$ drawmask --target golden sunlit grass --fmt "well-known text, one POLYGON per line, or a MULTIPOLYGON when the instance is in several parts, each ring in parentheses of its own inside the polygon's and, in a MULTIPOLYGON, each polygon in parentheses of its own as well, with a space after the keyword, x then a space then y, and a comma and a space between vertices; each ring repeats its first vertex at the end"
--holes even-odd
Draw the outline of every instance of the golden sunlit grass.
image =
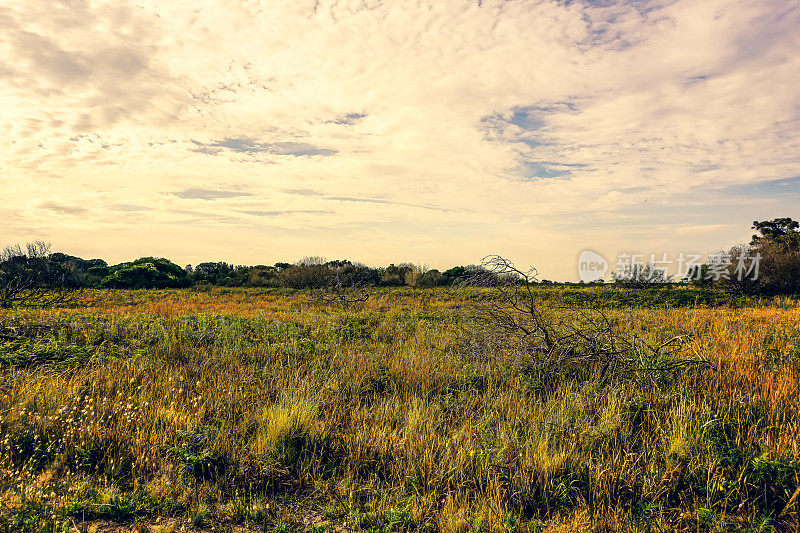
POLYGON ((308 529, 315 524, 292 524, 293 516, 275 510, 275 495, 308 496, 325 505, 325 516, 365 530, 520 531, 622 530, 627 531, 798 530, 800 463, 798 404, 800 400, 800 308, 788 300, 773 306, 741 308, 614 309, 608 312, 625 330, 656 343, 679 334, 693 335, 692 356, 712 365, 608 382, 567 380, 542 384, 505 365, 505 358, 474 350, 481 333, 468 312, 475 300, 490 296, 490 291, 457 292, 381 290, 366 302, 346 307, 324 304, 306 292, 227 290, 87 293, 83 306, 67 309, 1 311, 0 320, 53 325, 30 339, 0 343, 1 522, 11 531, 65 530, 76 519, 104 518, 127 522, 164 515, 182 516, 193 523, 242 521, 277 531, 284 526, 308 529))

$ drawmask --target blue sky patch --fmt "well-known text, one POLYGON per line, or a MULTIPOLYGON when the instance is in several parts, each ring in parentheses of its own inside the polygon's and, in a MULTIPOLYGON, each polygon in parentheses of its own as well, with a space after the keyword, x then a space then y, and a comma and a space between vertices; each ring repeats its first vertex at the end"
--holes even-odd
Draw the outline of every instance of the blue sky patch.
POLYGON ((554 168, 550 165, 546 163, 525 161, 523 164, 522 173, 525 178, 530 179, 545 179, 562 177, 570 174, 570 170, 565 170, 554 168))
POLYGON ((247 154, 268 153, 276 155, 289 155, 297 157, 312 156, 330 156, 336 154, 336 150, 318 147, 309 143, 292 141, 286 142, 262 143, 250 138, 225 138, 224 140, 205 143, 192 140, 199 148, 194 151, 216 156, 224 150, 247 154))
POLYGON ((512 113, 511 117, 508 122, 519 127, 524 130, 529 131, 537 131, 542 129, 546 124, 544 117, 545 112, 542 108, 532 107, 526 107, 524 108, 515 108, 512 113))
POLYGON ((368 115, 365 113, 347 113, 347 114, 337 117, 337 119, 331 122, 335 124, 344 125, 353 125, 359 122, 368 115))
POLYGON ((726 194, 735 195, 744 195, 752 197, 768 197, 772 198, 782 195, 796 195, 800 194, 800 176, 795 177, 765 181, 757 183, 727 186, 720 191, 726 194))

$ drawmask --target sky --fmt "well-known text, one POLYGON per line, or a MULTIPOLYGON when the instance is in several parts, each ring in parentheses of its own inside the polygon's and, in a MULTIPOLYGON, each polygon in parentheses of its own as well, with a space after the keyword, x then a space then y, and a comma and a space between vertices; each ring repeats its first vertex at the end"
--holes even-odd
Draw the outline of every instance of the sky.
POLYGON ((373 266, 408 261, 438 268, 475 263, 494 252, 539 270, 541 279, 577 280, 577 257, 591 249, 613 263, 618 253, 711 253, 749 239, 752 221, 800 214, 800 3, 783 0, 509 0, 151 1, 7 0, 0 4, 0 244, 43 239, 62 252, 120 262, 146 255, 164 256, 184 265, 212 260, 246 264, 269 264, 312 256, 357 260, 373 266))

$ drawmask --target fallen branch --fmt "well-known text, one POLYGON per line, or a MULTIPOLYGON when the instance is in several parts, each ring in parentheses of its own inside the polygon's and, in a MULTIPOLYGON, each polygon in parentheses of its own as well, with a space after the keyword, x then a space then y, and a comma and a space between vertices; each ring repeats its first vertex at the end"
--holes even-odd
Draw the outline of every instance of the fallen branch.
POLYGON ((554 382, 562 378, 612 380, 662 372, 672 372, 689 366, 711 366, 703 359, 677 358, 689 346, 697 354, 689 335, 677 335, 655 346, 623 329, 601 309, 588 309, 554 304, 540 299, 532 289, 536 274, 534 269, 523 271, 501 256, 488 256, 470 284, 481 286, 492 285, 497 291, 498 297, 475 307, 475 317, 484 324, 489 345, 485 352, 505 359, 504 363, 518 371, 539 376, 543 382, 554 382))

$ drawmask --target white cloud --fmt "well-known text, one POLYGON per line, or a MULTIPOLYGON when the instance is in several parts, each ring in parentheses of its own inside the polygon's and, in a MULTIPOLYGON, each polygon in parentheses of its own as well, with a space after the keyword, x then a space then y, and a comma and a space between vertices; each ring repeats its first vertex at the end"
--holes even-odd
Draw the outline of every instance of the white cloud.
MULTIPOLYGON (((211 252, 238 262, 266 262, 321 252, 383 263, 409 258, 437 266, 475 261, 488 252, 512 253, 519 262, 534 262, 550 278, 571 277, 574 258, 583 246, 616 250, 632 244, 681 247, 669 242, 692 238, 691 246, 717 249, 720 239, 746 238, 751 219, 795 213, 767 212, 756 203, 747 211, 733 209, 748 195, 720 194, 720 189, 800 176, 800 108, 795 85, 800 81, 800 8, 780 1, 689 0, 618 3, 601 7, 590 2, 464 1, 418 3, 345 1, 251 2, 53 2, 18 0, 0 8, 0 185, 8 196, 2 241, 47 237, 57 246, 113 259, 154 252, 195 262, 211 252), (720 231, 663 233, 665 227, 720 227, 720 231), (179 191, 204 191, 209 200, 179 191), (316 194, 292 194, 304 188, 316 194)), ((793 204, 776 199, 762 205, 785 210, 793 204)))

